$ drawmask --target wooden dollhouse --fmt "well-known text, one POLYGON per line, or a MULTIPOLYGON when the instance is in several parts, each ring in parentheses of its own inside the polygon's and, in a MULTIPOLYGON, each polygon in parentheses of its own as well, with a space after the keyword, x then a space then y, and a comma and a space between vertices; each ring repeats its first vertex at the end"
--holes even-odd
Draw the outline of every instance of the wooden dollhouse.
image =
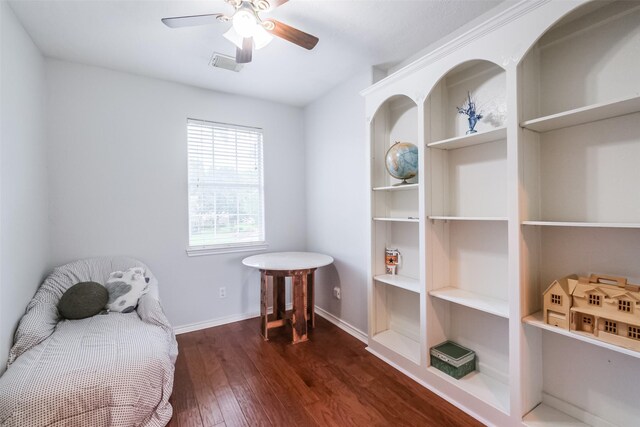
POLYGON ((547 324, 575 331, 591 334, 601 340, 617 345, 635 350, 640 352, 640 311, 638 307, 640 300, 640 286, 628 284, 626 278, 598 275, 593 274, 588 278, 583 277, 578 279, 575 275, 567 277, 554 281, 543 293, 544 317, 547 324))

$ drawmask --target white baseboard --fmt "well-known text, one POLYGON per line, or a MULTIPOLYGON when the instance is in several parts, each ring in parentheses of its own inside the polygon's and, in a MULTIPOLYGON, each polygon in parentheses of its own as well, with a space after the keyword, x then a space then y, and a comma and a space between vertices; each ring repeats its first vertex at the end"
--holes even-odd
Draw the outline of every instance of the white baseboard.
POLYGON ((256 317, 260 316, 259 312, 251 312, 249 313, 245 313, 234 315, 198 322, 180 326, 174 328, 174 333, 177 335, 209 328, 223 325, 256 317))
MULTIPOLYGON (((223 317, 189 324, 176 327, 174 327, 174 333, 177 335, 214 327, 249 319, 260 316, 259 312, 250 312, 241 314, 223 317)), ((366 344, 368 343, 367 335, 357 328, 319 307, 315 305, 315 313, 366 344)), ((286 309, 289 310, 292 308, 292 303, 286 304, 286 309)), ((269 313, 273 312, 271 307, 268 310, 269 313)))
POLYGON ((357 328, 325 310, 315 305, 315 313, 354 337, 366 344, 368 344, 368 339, 367 334, 357 328))

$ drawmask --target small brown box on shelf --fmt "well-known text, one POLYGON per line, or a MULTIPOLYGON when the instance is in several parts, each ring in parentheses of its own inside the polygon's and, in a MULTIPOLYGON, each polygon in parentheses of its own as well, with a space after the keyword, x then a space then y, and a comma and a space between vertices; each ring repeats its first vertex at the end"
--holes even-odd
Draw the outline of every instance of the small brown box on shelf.
POLYGON ((572 275, 555 281, 543 292, 543 315, 546 323, 569 330, 589 334, 598 339, 615 345, 640 351, 640 286, 627 283, 627 279, 622 277, 592 274, 589 278, 572 275))

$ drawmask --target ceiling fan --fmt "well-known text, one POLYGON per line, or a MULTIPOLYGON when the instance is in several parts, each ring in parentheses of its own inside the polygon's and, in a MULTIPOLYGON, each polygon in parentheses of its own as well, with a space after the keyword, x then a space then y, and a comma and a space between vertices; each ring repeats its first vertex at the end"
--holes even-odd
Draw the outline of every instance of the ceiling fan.
POLYGON ((222 14, 211 14, 164 18, 161 22, 171 28, 205 25, 217 22, 232 22, 232 27, 223 35, 236 46, 236 62, 241 63, 251 62, 253 48, 260 49, 268 44, 272 39, 272 35, 276 36, 309 50, 313 49, 318 42, 318 38, 274 19, 261 20, 259 13, 268 12, 287 2, 289 0, 224 0, 235 8, 235 12, 230 16, 222 14))

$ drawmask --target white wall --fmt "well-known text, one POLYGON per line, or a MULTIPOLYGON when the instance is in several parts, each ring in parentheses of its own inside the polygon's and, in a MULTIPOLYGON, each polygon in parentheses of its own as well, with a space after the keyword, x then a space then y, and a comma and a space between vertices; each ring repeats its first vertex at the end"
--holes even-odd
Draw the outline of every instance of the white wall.
POLYGON ((45 88, 44 59, 5 1, 0 1, 0 180, 0 373, 4 371, 7 355, 13 340, 15 328, 27 305, 48 269, 49 253, 49 236, 47 218, 46 152, 44 128, 44 100, 45 88))
POLYGON ((358 93, 374 82, 373 69, 354 76, 305 108, 306 180, 307 206, 307 250, 330 254, 336 259, 333 267, 317 270, 316 305, 366 334, 367 328, 367 262, 368 258, 367 229, 369 222, 362 220, 368 216, 369 208, 366 201, 368 164, 366 159, 365 108, 364 99, 358 93), (341 286, 341 301, 333 298, 333 286, 341 286))
POLYGON ((305 249, 305 154, 302 111, 296 108, 93 67, 55 60, 47 60, 50 214, 53 262, 58 265, 82 257, 117 254, 134 256, 148 264, 160 281, 161 298, 170 321, 177 327, 218 319, 226 321, 259 312, 259 274, 241 265, 242 258, 253 254, 248 252, 188 258, 185 252, 188 241, 186 118, 193 118, 260 127, 264 129, 266 232, 270 251, 305 249), (218 299, 218 289, 227 286, 227 299, 218 299))

